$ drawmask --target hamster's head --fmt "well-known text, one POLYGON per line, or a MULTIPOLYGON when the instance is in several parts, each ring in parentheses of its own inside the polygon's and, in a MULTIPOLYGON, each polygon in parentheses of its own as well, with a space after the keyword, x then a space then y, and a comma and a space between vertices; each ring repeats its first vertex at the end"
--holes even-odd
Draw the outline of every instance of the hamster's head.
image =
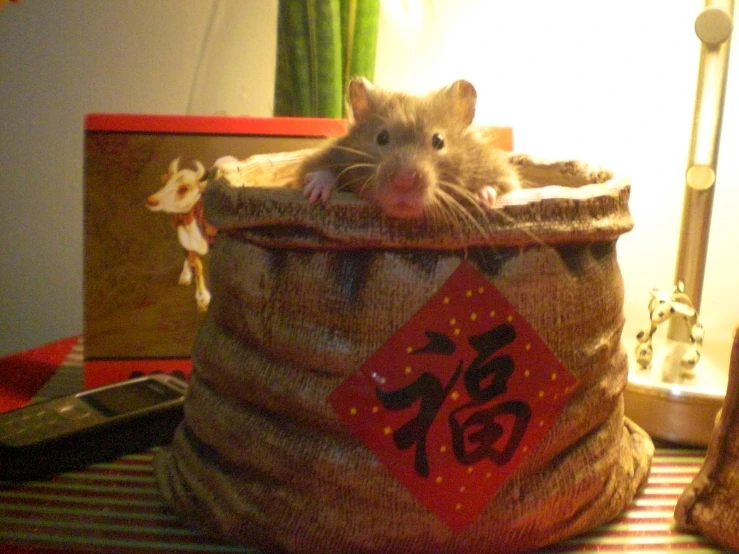
POLYGON ((354 189, 363 198, 378 205, 386 216, 401 218, 421 218, 437 204, 450 201, 444 190, 445 182, 460 185, 460 152, 465 140, 465 133, 474 118, 477 92, 469 82, 460 80, 424 96, 417 96, 378 89, 361 77, 351 81, 348 91, 348 101, 351 123, 348 146, 362 153, 356 166, 361 166, 363 170, 354 189))

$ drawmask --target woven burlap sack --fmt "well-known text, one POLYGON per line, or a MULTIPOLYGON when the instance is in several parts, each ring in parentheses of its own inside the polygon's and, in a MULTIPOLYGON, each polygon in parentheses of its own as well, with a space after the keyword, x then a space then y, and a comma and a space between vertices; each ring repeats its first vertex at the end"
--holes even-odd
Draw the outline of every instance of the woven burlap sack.
POLYGON ((527 551, 579 534, 620 514, 647 478, 654 446, 644 432, 624 418, 622 393, 627 379, 627 358, 620 341, 623 322, 623 284, 616 256, 616 239, 633 226, 628 209, 629 183, 607 172, 574 162, 542 163, 520 155, 515 160, 526 179, 541 186, 502 198, 500 209, 457 224, 412 222, 383 218, 376 209, 347 194, 335 194, 327 206, 312 206, 290 185, 300 154, 261 157, 214 173, 205 195, 206 215, 220 229, 212 253, 210 275, 213 299, 193 350, 193 372, 183 422, 170 446, 156 455, 156 473, 162 493, 178 512, 213 535, 273 552, 330 553, 466 554, 527 551), (531 324, 580 383, 555 425, 509 478, 480 515, 464 530, 454 533, 408 491, 338 417, 326 398, 430 299, 465 258, 479 269, 531 324))
POLYGON ((739 551, 739 328, 735 333, 731 356, 727 391, 722 409, 710 441, 706 457, 699 473, 679 498, 675 512, 675 518, 679 524, 696 530, 726 547, 739 551))

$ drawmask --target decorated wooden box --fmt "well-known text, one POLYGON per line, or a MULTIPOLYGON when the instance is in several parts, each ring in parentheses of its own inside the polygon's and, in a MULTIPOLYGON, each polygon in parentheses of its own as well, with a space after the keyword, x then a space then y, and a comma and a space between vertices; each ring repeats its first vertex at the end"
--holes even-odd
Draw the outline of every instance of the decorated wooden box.
POLYGON ((210 300, 210 245, 215 229, 203 219, 202 191, 207 181, 207 171, 218 159, 229 155, 244 158, 254 154, 297 150, 320 144, 327 137, 345 132, 345 121, 313 118, 254 118, 134 114, 89 114, 85 120, 84 163, 84 286, 85 386, 89 388, 108 384, 146 373, 165 372, 187 376, 191 368, 190 355, 194 339, 210 300))

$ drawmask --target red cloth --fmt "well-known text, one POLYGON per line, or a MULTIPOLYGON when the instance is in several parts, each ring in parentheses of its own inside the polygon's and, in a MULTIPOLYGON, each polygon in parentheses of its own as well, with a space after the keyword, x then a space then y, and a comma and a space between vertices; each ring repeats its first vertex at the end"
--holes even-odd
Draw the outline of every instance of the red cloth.
POLYGON ((80 338, 75 336, 64 339, 35 348, 0 358, 0 413, 23 406, 32 398, 53 374, 69 354, 80 338))

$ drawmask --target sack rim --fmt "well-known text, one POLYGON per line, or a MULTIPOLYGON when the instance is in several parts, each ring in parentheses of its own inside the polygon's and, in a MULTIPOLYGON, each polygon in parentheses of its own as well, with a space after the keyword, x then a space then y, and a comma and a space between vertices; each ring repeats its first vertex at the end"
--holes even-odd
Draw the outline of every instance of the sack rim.
POLYGON ((461 249, 478 246, 521 246, 613 240, 632 229, 634 224, 628 205, 631 183, 627 177, 577 160, 547 161, 524 154, 512 155, 511 160, 519 169, 524 179, 540 186, 515 191, 499 198, 497 208, 477 210, 459 224, 388 218, 376 207, 348 192, 335 192, 326 204, 310 204, 291 178, 308 150, 254 156, 229 168, 212 169, 203 198, 207 220, 221 231, 236 234, 263 246, 294 248, 346 249, 351 248, 403 247, 434 249, 461 249))

